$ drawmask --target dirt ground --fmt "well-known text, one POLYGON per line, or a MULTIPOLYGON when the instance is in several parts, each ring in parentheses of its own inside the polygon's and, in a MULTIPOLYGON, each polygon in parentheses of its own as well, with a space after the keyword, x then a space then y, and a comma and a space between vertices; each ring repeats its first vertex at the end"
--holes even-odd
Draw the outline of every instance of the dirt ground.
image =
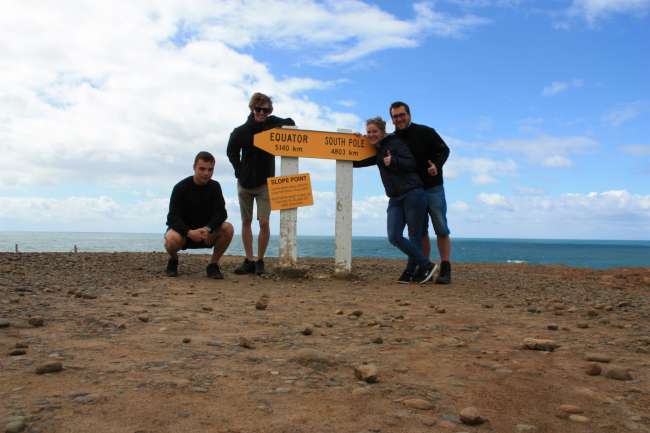
POLYGON ((556 266, 455 264, 452 285, 396 285, 402 261, 355 259, 352 278, 334 278, 332 260, 300 259, 307 275, 236 276, 232 271, 241 258, 224 258, 225 280, 211 280, 204 277, 208 256, 182 255, 179 278, 164 277, 165 255, 158 253, 83 253, 11 254, 0 254, 0 431, 152 433, 156 432, 285 433, 554 432, 650 432, 650 268, 589 270, 556 266), (44 365, 60 363, 61 371, 37 374, 44 365))

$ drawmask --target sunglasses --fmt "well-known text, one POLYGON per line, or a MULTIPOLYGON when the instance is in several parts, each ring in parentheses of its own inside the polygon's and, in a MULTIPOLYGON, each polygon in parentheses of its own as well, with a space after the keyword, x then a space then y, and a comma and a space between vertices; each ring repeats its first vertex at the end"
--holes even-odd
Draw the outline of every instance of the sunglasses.
POLYGON ((268 114, 272 111, 271 108, 263 107, 254 107, 254 112, 257 113, 261 113, 268 114))
POLYGON ((394 119, 402 118, 407 116, 408 114, 409 113, 401 112, 403 113, 398 113, 394 115, 390 116, 394 119))

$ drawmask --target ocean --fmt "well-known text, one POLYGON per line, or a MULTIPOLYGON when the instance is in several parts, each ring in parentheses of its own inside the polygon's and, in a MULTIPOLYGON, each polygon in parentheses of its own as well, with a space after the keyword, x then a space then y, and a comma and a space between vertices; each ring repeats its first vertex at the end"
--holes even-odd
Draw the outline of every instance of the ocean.
MULTIPOLYGON (((601 269, 616 267, 650 267, 650 241, 584 240, 493 239, 452 238, 452 261, 470 263, 508 263, 559 264, 568 266, 601 269)), ((14 252, 17 243, 20 252, 72 252, 75 246, 79 252, 163 252, 162 234, 120 233, 31 232, 0 232, 0 252, 14 252)), ((381 237, 355 236, 352 245, 353 257, 390 258, 405 258, 403 254, 381 237)), ((332 236, 298 236, 298 257, 334 257, 335 242, 332 236)), ((240 238, 236 235, 226 254, 231 255, 244 255, 240 238)), ((279 236, 271 236, 267 256, 278 256, 279 236)), ((195 250, 190 252, 207 254, 208 250, 195 250)))

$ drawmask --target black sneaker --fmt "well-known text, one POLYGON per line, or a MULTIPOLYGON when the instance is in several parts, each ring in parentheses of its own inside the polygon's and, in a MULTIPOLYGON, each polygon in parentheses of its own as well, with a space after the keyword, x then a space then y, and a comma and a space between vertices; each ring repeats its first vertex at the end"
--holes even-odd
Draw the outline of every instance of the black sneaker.
POLYGON ((440 272, 438 276, 435 281, 436 284, 450 284, 451 282, 451 267, 450 262, 446 261, 442 262, 441 263, 440 268, 440 272))
POLYGON ((398 278, 397 282, 401 284, 409 284, 412 280, 413 282, 413 275, 410 271, 404 270, 400 277, 398 278))
POLYGON ((224 276, 220 269, 218 264, 216 263, 211 263, 207 266, 206 271, 207 277, 215 279, 224 279, 224 276))
POLYGON ((265 269, 264 262, 263 260, 258 260, 256 261, 255 262, 255 272, 257 275, 261 275, 265 273, 265 269))
POLYGON ((177 277, 178 275, 178 258, 170 258, 168 261, 166 269, 166 275, 169 277, 177 277))
POLYGON ((413 280, 421 284, 428 282, 433 276, 436 270, 436 266, 430 262, 429 264, 423 267, 418 267, 414 275, 413 280))
POLYGON ((242 263, 241 265, 237 267, 234 271, 234 273, 239 275, 255 273, 256 269, 255 261, 251 261, 246 258, 242 263))

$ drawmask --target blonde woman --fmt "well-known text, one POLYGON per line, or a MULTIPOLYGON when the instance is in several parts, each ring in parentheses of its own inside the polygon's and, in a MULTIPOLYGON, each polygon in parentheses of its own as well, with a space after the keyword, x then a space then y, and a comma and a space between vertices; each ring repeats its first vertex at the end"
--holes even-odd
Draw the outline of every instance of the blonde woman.
POLYGON ((427 221, 426 217, 427 201, 422 182, 416 171, 416 161, 408 147, 403 141, 393 134, 386 135, 385 127, 386 123, 380 116, 366 120, 366 138, 369 144, 375 146, 377 150, 376 155, 365 160, 353 163, 355 167, 363 167, 373 165, 377 165, 386 194, 389 198, 387 213, 387 232, 389 242, 408 256, 406 268, 398 279, 399 283, 407 284, 411 282, 424 283, 431 279, 435 270, 435 266, 422 252, 422 239, 427 221), (403 236, 404 226, 408 227, 408 239, 403 236))

